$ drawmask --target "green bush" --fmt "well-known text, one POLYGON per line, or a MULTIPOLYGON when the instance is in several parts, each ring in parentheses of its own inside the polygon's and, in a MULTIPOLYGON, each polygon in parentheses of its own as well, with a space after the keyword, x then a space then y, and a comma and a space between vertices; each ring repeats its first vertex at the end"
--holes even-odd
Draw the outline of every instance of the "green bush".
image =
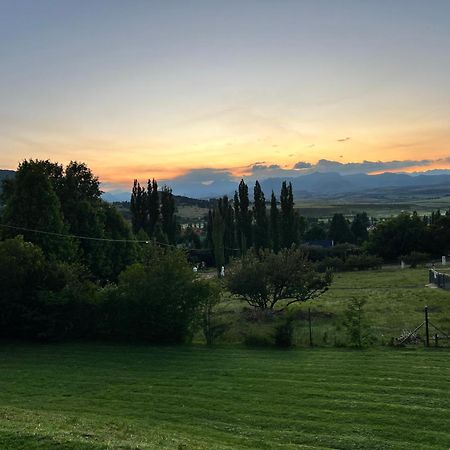
POLYGON ((376 256, 365 254, 359 255, 352 255, 347 258, 344 266, 345 270, 359 270, 380 269, 383 262, 382 258, 376 256))
POLYGON ((418 265, 422 265, 426 263, 426 262, 430 260, 430 255, 426 253, 415 251, 413 251, 407 255, 401 256, 400 260, 402 260, 412 268, 416 268, 418 265))
POLYGON ((105 292, 104 301, 102 306, 103 312, 100 328, 105 336, 114 339, 130 339, 145 340, 151 342, 182 342, 188 340, 191 335, 201 313, 201 309, 211 294, 211 285, 206 281, 198 280, 187 263, 185 254, 178 250, 152 247, 144 259, 144 263, 133 264, 120 274, 117 288, 112 287, 105 292))
POLYGON ((293 346, 294 330, 294 321, 292 317, 288 317, 281 322, 283 323, 278 324, 275 329, 275 345, 280 348, 289 348, 293 346))

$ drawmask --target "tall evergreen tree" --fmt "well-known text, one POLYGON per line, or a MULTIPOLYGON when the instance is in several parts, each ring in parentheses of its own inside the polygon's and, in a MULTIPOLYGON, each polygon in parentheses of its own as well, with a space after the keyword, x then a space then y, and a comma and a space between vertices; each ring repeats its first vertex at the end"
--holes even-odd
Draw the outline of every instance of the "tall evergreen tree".
MULTIPOLYGON (((6 224, 16 227, 21 227, 29 229, 60 234, 68 234, 69 230, 64 221, 60 201, 55 189, 60 187, 55 182, 54 170, 61 166, 52 165, 49 161, 25 160, 19 166, 14 179, 4 194, 5 206, 3 214, 3 220, 6 224)), ((11 229, 8 233, 11 237, 19 234, 24 235, 25 240, 39 245, 46 255, 60 259, 69 260, 75 258, 76 250, 76 244, 72 239, 23 230, 17 230, 11 229)))
POLYGON ((237 191, 236 190, 234 194, 233 205, 234 210, 235 234, 235 240, 242 253, 242 227, 240 209, 240 205, 239 196, 237 191))
POLYGON ((153 180, 148 180, 147 197, 148 222, 147 227, 147 233, 150 237, 154 237, 155 231, 156 226, 160 219, 160 200, 159 195, 157 181, 153 178, 153 180))
POLYGON ((266 208, 265 197, 260 185, 260 184, 257 180, 254 189, 254 204, 253 208, 254 224, 254 234, 253 232, 254 240, 254 246, 257 251, 261 249, 268 248, 268 221, 266 208))
POLYGON ((233 250, 235 246, 235 234, 234 213, 233 208, 229 201, 228 196, 225 195, 223 198, 219 199, 218 206, 220 213, 224 223, 224 238, 225 262, 229 261, 230 256, 233 256, 233 250))
POLYGON ((174 244, 176 237, 176 230, 175 207, 175 201, 171 189, 165 186, 161 192, 161 220, 162 230, 166 235, 169 243, 174 244))
POLYGON ((132 226, 134 233, 140 232, 138 230, 145 229, 146 225, 147 211, 147 196, 144 188, 142 188, 137 180, 134 180, 130 203, 130 206, 132 218, 132 226))
POLYGON ((285 180, 282 184, 280 197, 281 215, 281 248, 289 248, 293 243, 297 243, 298 239, 295 220, 294 204, 292 188, 292 183, 287 184, 285 180))
POLYGON ((240 245, 241 251, 245 254, 246 250, 252 246, 252 215, 251 211, 249 207, 250 205, 248 193, 248 187, 242 178, 238 188, 239 202, 239 212, 240 234, 240 245))
POLYGON ((278 252, 280 248, 280 235, 279 224, 279 210, 278 210, 276 197, 273 190, 271 195, 270 214, 270 237, 271 247, 274 252, 278 252))
POLYGON ((213 216, 212 236, 214 256, 216 267, 219 274, 221 269, 221 268, 225 263, 224 238, 225 228, 224 220, 218 207, 216 207, 213 212, 212 216, 213 216))

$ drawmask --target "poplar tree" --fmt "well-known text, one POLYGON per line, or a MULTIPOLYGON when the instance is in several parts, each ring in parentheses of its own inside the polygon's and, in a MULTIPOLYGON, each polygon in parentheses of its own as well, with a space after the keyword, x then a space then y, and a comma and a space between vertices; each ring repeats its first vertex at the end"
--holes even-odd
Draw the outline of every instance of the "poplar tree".
POLYGON ((212 217, 213 222, 212 231, 212 237, 214 257, 218 274, 220 273, 221 267, 225 264, 224 241, 224 235, 225 231, 224 220, 222 216, 218 207, 216 207, 213 212, 212 217))
POLYGON ((245 254, 246 250, 252 246, 251 232, 252 218, 251 210, 249 208, 250 203, 248 193, 248 187, 242 178, 238 188, 239 202, 239 219, 240 225, 241 251, 245 254))
POLYGON ((279 210, 278 210, 276 197, 272 189, 270 209, 270 237, 271 247, 275 253, 279 251, 280 232, 279 227, 279 210))
POLYGON ((293 202, 292 184, 287 185, 285 180, 282 184, 280 197, 281 213, 281 246, 284 248, 289 248, 292 244, 297 242, 297 234, 295 224, 294 201, 293 202))
POLYGON ((171 188, 164 186, 161 192, 161 220, 162 230, 166 235, 169 243, 175 243, 176 232, 175 209, 175 203, 171 188))
POLYGON ((224 223, 224 244, 225 262, 229 261, 230 256, 233 256, 233 250, 235 246, 235 232, 234 213, 233 208, 227 196, 226 195, 219 199, 218 206, 219 210, 224 223))
POLYGON ((254 189, 254 200, 253 213, 255 221, 254 226, 254 246, 257 251, 268 247, 268 222, 266 208, 265 197, 260 185, 259 181, 256 181, 254 189))
POLYGON ((138 233, 141 229, 145 229, 146 219, 146 195, 145 188, 141 188, 140 183, 136 180, 134 180, 131 197, 130 204, 131 213, 132 217, 132 227, 134 233, 138 233))
POLYGON ((155 237, 156 226, 160 219, 160 201, 159 197, 158 186, 156 181, 153 177, 153 180, 148 180, 147 199, 147 213, 148 215, 147 220, 148 224, 147 227, 147 234, 151 237, 155 237))

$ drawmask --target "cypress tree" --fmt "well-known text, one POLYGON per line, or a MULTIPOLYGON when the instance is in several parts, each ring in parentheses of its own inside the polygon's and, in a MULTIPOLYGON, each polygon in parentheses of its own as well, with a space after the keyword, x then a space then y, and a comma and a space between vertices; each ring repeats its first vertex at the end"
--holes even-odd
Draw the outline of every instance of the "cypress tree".
POLYGON ((279 211, 277 205, 277 201, 273 190, 271 195, 270 216, 270 236, 271 246, 274 252, 278 252, 279 250, 280 235, 279 224, 279 211))
POLYGON ((147 230, 147 234, 151 237, 155 237, 155 231, 157 223, 160 221, 160 202, 158 190, 158 186, 156 181, 153 177, 153 180, 148 180, 147 199, 147 203, 148 217, 147 219, 148 223, 147 230))
POLYGON ((239 200, 239 218, 241 231, 240 235, 241 239, 241 245, 240 245, 242 253, 245 253, 247 249, 252 246, 251 231, 252 219, 252 215, 248 205, 250 205, 248 193, 248 187, 242 178, 238 188, 239 200))
POLYGON ((212 236, 214 256, 216 267, 219 274, 221 269, 221 268, 225 263, 224 243, 224 239, 225 227, 224 220, 220 212, 219 208, 215 208, 212 215, 213 222, 212 231, 212 236))
POLYGON ((292 184, 287 185, 285 180, 282 184, 280 197, 281 211, 281 246, 284 248, 289 248, 292 244, 297 242, 297 234, 295 224, 294 201, 293 202, 292 184))
POLYGON ((219 199, 218 206, 220 213, 224 223, 224 239, 225 261, 228 263, 230 256, 233 256, 233 251, 235 244, 235 236, 234 213, 233 208, 230 203, 228 197, 225 195, 223 198, 219 199))
POLYGON ((136 233, 141 229, 145 229, 146 221, 146 195, 145 188, 141 188, 140 183, 136 180, 134 180, 131 197, 130 206, 132 218, 132 224, 133 232, 136 233))
POLYGON ((265 200, 264 194, 258 181, 256 181, 254 189, 254 200, 253 213, 255 221, 254 226, 254 246, 257 251, 268 247, 268 224, 265 200))
POLYGON ((161 192, 161 220, 162 230, 166 235, 169 243, 175 243, 176 233, 175 208, 175 203, 173 195, 171 189, 165 186, 161 192))

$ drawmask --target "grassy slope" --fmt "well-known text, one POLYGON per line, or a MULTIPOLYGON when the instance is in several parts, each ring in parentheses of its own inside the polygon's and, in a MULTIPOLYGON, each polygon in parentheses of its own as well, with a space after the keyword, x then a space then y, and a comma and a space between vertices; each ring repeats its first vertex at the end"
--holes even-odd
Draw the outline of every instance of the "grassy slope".
MULTIPOLYGON (((347 343, 347 333, 342 324, 345 319, 344 315, 349 299, 358 298, 367 300, 364 309, 369 332, 375 339, 375 344, 388 344, 393 337, 399 337, 403 329, 412 330, 424 321, 424 307, 428 305, 430 321, 446 333, 450 333, 450 292, 439 289, 431 289, 424 286, 428 283, 428 270, 424 268, 399 270, 399 268, 335 274, 333 283, 329 291, 319 298, 296 306, 297 316, 295 338, 297 345, 304 346, 309 345, 309 334, 307 318, 307 309, 311 308, 312 315, 313 337, 315 344, 323 346, 343 345, 347 343)), ((228 300, 223 306, 223 318, 232 325, 223 339, 227 342, 242 342, 242 336, 248 334, 266 336, 273 334, 273 324, 248 323, 239 312, 241 308, 236 300, 228 300)), ((430 327, 430 333, 434 334, 435 330, 430 327)), ((450 343, 442 341, 442 346, 450 343)), ((423 328, 419 333, 424 336, 423 328)), ((241 306, 246 305, 242 301, 241 306)))
POLYGON ((450 438, 445 426, 450 422, 450 363, 448 351, 392 350, 353 351, 320 349, 295 351, 189 348, 159 348, 139 346, 76 345, 72 344, 41 346, 2 344, 0 348, 0 448, 17 449, 187 448, 250 448, 429 449, 450 448, 450 438))
MULTIPOLYGON (((388 343, 391 337, 397 337, 403 329, 412 330, 424 320, 424 307, 428 305, 430 313, 430 320, 441 329, 446 332, 450 332, 450 292, 439 289, 431 289, 424 286, 428 283, 428 270, 423 268, 417 269, 370 271, 336 274, 331 289, 320 298, 308 304, 301 305, 301 309, 305 311, 310 306, 313 312, 315 334, 320 344, 326 331, 329 336, 329 340, 333 340, 335 335, 342 342, 344 331, 341 325, 343 321, 343 313, 350 298, 362 298, 366 300, 365 313, 373 334, 381 342, 388 343)), ((300 336, 305 337, 306 331, 304 326, 300 336)), ((432 328, 431 333, 436 332, 432 328)))

